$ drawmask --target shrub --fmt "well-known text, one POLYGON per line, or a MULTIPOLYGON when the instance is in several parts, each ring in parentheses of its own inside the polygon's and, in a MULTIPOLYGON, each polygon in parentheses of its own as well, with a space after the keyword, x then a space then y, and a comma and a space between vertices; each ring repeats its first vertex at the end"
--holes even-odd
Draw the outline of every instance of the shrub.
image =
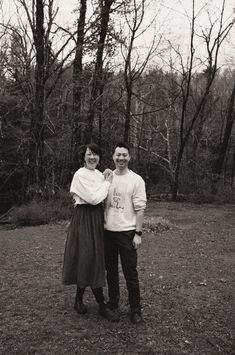
POLYGON ((220 187, 218 190, 216 195, 215 196, 215 202, 219 204, 226 204, 224 203, 234 204, 235 202, 235 197, 234 190, 229 186, 223 186, 225 185, 221 186, 220 187))
POLYGON ((71 198, 67 192, 61 191, 52 199, 48 201, 38 201, 34 200, 27 204, 14 208, 11 214, 11 221, 14 225, 19 226, 31 226, 45 224, 61 220, 66 220, 70 218, 72 213, 73 205, 71 198))
POLYGON ((47 210, 44 205, 35 201, 33 201, 29 203, 30 204, 19 206, 21 207, 16 207, 11 213, 11 222, 17 226, 31 226, 35 225, 46 224, 48 223, 50 219, 47 213, 47 210))
POLYGON ((218 187, 216 195, 212 192, 210 184, 202 184, 202 185, 195 194, 191 194, 189 197, 189 201, 193 202, 194 203, 207 203, 224 204, 228 203, 229 204, 234 204, 235 202, 235 197, 233 189, 229 186, 228 186, 221 184, 218 187))

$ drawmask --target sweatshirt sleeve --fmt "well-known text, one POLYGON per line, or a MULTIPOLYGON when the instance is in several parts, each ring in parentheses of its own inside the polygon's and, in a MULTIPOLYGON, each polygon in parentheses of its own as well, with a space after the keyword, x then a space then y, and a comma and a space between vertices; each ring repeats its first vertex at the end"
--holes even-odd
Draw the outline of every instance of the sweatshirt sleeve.
POLYGON ((135 188, 133 194, 133 200, 134 210, 137 211, 144 211, 146 207, 146 202, 147 200, 146 195, 145 184, 144 180, 140 177, 136 183, 135 188))
POLYGON ((78 195, 78 196, 89 204, 94 205, 96 205, 103 201, 107 196, 110 185, 110 182, 104 180, 103 182, 98 182, 97 180, 97 184, 96 186, 92 186, 91 182, 88 177, 83 175, 78 172, 77 171, 74 175, 71 185, 70 189, 70 193, 78 195))

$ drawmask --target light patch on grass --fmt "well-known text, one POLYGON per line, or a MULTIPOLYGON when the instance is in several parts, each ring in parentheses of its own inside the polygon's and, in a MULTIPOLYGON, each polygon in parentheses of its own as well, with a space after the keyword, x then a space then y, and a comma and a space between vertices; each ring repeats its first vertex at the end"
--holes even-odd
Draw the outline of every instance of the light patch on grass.
POLYGON ((146 216, 144 221, 143 228, 146 232, 152 233, 156 233, 156 232, 168 230, 172 228, 173 226, 171 222, 169 220, 162 217, 150 217, 146 216))

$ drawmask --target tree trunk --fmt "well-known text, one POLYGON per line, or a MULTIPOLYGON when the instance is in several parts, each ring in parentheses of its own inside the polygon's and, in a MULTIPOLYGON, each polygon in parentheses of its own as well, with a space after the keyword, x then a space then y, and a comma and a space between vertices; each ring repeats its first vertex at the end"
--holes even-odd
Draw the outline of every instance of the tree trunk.
MULTIPOLYGON (((126 144, 130 143, 129 142, 130 128, 131 114, 131 110, 132 92, 132 84, 130 83, 128 84, 130 85, 126 86, 127 92, 127 97, 125 114, 125 118, 124 133, 123 139, 126 144)), ((131 80, 128 80, 129 83, 131 80)))
POLYGON ((29 170, 28 183, 29 187, 34 186, 34 191, 31 190, 32 194, 42 194, 43 192, 45 175, 43 170, 44 136, 44 90, 45 92, 44 83, 44 11, 44 7, 43 0, 36 0, 36 25, 34 35, 34 40, 36 52, 35 82, 35 86, 34 105, 32 115, 30 136, 29 157, 29 170))
POLYGON ((99 118, 98 127, 98 144, 101 148, 102 144, 102 137, 103 119, 103 99, 104 85, 102 85, 100 89, 100 98, 98 108, 98 120, 99 118))
POLYGON ((235 168, 235 150, 234 148, 233 155, 232 167, 231 178, 231 187, 233 190, 234 182, 235 168))
POLYGON ((171 197, 172 201, 177 201, 177 197, 179 186, 179 180, 181 164, 182 159, 184 151, 184 145, 182 145, 179 151, 177 159, 177 163, 176 166, 174 179, 172 189, 172 195, 171 197))
POLYGON ((233 125, 235 118, 234 104, 235 100, 235 81, 234 84, 230 98, 228 107, 226 123, 223 139, 220 149, 219 154, 214 166, 213 171, 214 176, 217 176, 216 180, 218 180, 222 171, 223 166, 226 154, 228 147, 229 141, 231 134, 233 125))
POLYGON ((73 67, 73 125, 72 129, 71 150, 72 155, 71 160, 72 169, 73 171, 77 170, 79 162, 80 151, 84 142, 84 138, 83 136, 84 132, 84 128, 85 122, 82 113, 82 85, 83 63, 82 65, 84 43, 85 33, 85 23, 87 4, 87 0, 80 0, 80 14, 77 27, 77 45, 76 49, 74 62, 73 67))
POLYGON ((102 91, 103 81, 103 55, 105 46, 105 42, 108 30, 108 25, 110 16, 110 12, 112 4, 113 4, 114 0, 105 0, 102 6, 101 11, 101 21, 100 28, 98 45, 96 57, 96 61, 94 74, 92 83, 90 103, 89 110, 87 118, 87 123, 85 128, 84 143, 86 144, 92 141, 93 124, 94 120, 99 110, 96 109, 99 107, 99 101, 103 99, 99 96, 102 91))

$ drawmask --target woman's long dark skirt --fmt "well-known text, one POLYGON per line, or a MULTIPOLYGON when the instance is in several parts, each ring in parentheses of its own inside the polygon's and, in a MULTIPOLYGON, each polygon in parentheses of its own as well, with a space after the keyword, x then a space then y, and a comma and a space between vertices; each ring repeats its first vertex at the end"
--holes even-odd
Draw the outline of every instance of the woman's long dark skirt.
POLYGON ((105 286, 105 274, 104 253, 103 230, 104 221, 102 204, 94 206, 85 204, 87 205, 77 205, 74 209, 66 240, 64 256, 63 273, 63 283, 66 285, 76 284, 81 288, 89 287, 96 288, 105 286))

